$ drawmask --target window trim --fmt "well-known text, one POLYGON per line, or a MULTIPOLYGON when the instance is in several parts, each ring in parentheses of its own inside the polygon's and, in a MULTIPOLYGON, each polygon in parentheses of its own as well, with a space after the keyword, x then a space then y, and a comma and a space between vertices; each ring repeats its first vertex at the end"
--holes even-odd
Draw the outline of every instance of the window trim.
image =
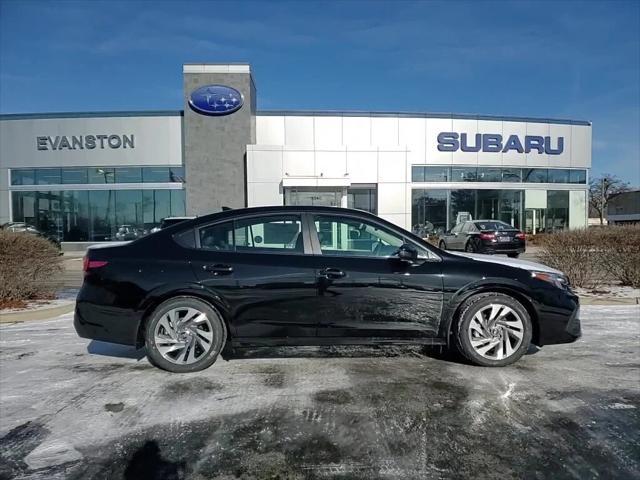
POLYGON ((295 211, 291 212, 277 212, 257 213, 238 216, 232 216, 212 221, 205 224, 198 225, 191 227, 195 232, 195 247, 184 247, 202 252, 226 254, 238 254, 242 255, 246 254, 253 255, 259 254, 280 255, 293 255, 298 256, 303 255, 312 254, 312 247, 309 239, 309 235, 305 228, 304 213, 300 211, 295 211), (235 237, 236 222, 253 218, 281 217, 283 216, 296 216, 300 218, 301 228, 300 232, 303 236, 303 252, 299 252, 294 249, 287 251, 265 248, 255 248, 255 251, 247 250, 238 251, 236 248, 235 237), (200 241, 200 230, 213 226, 229 222, 233 223, 234 241, 233 250, 211 250, 202 248, 200 241))

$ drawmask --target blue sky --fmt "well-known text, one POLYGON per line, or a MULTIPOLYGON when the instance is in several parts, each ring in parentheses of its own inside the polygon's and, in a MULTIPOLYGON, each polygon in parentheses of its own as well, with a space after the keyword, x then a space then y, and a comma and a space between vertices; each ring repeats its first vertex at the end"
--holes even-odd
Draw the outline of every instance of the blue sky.
POLYGON ((182 109, 182 62, 251 62, 258 89, 259 109, 315 109, 450 112, 567 118, 593 121, 593 173, 611 172, 636 185, 640 185, 640 1, 575 2, 386 2, 368 1, 322 2, 278 2, 66 1, 0 0, 0 113, 77 111, 182 109))

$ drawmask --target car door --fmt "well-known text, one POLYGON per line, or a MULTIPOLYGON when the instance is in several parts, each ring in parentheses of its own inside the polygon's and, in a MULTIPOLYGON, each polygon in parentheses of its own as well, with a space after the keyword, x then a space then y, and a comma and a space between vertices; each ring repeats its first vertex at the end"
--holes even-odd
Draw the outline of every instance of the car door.
POLYGON ((421 250, 421 258, 418 264, 410 265, 393 256, 406 239, 403 235, 368 218, 327 214, 310 214, 308 218, 314 253, 313 257, 317 278, 317 298, 313 306, 320 319, 318 337, 367 337, 388 338, 433 337, 437 335, 442 310, 443 288, 440 259, 422 246, 415 246, 421 250))
POLYGON ((308 304, 316 297, 315 268, 304 253, 311 253, 311 247, 303 230, 301 214, 286 213, 245 217, 206 225, 198 229, 196 238, 197 248, 192 258, 192 266, 200 283, 227 305, 235 339, 241 342, 245 340, 253 343, 271 338, 291 339, 316 336, 317 318, 308 311, 308 304))
POLYGON ((446 243, 447 249, 455 250, 460 249, 460 234, 463 224, 464 223, 459 223, 452 228, 450 232, 445 241, 446 243))

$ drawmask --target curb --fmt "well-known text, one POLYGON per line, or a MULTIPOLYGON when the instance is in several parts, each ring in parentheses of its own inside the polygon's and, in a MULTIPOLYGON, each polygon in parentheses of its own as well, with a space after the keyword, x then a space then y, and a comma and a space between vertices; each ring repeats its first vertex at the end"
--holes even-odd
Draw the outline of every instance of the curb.
POLYGON ((586 297, 580 296, 580 305, 608 305, 612 306, 619 305, 636 305, 640 304, 640 298, 636 297, 626 297, 621 298, 611 297, 600 298, 596 297, 586 297))
POLYGON ((45 307, 37 309, 6 313, 0 313, 0 324, 46 319, 72 312, 75 307, 75 301, 70 301, 62 305, 58 305, 51 307, 45 307))

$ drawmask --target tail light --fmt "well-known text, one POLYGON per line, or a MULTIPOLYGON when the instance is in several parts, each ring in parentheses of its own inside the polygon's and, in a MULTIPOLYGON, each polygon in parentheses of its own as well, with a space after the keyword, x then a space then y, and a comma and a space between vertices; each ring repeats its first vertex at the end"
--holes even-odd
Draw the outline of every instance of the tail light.
POLYGON ((90 270, 106 266, 108 263, 107 261, 99 260, 91 260, 85 255, 83 259, 83 271, 87 274, 90 270))
POLYGON ((495 240, 496 237, 494 233, 480 233, 480 238, 484 240, 495 240))
POLYGON ((516 239, 525 240, 525 234, 522 232, 518 232, 515 236, 516 239))

